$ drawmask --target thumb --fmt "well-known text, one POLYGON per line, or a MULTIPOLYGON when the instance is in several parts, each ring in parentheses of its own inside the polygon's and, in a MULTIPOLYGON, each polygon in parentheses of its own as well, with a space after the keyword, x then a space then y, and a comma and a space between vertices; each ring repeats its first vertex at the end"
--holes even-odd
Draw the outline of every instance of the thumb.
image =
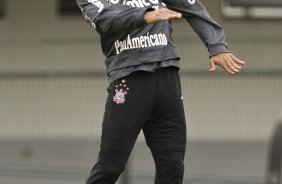
POLYGON ((214 60, 211 59, 210 62, 210 67, 209 71, 212 72, 214 72, 216 69, 216 65, 214 61, 214 60))

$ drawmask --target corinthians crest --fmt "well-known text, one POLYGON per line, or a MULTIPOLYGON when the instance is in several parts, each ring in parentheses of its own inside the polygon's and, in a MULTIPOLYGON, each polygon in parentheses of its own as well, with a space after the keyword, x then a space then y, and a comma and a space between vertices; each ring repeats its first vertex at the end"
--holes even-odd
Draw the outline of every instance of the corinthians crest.
POLYGON ((126 84, 126 81, 124 80, 122 80, 121 83, 115 86, 116 90, 115 88, 115 95, 113 97, 113 101, 117 103, 115 104, 124 104, 126 99, 125 100, 125 95, 128 94, 129 89, 126 84))

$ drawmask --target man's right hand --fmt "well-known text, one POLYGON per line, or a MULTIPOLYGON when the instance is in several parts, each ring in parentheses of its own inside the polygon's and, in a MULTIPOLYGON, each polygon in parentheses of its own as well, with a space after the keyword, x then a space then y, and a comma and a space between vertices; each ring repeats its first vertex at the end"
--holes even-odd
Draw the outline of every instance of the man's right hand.
POLYGON ((176 12, 168 9, 166 8, 160 8, 160 9, 153 11, 149 11, 144 14, 144 18, 146 22, 146 23, 151 24, 157 23, 163 21, 169 20, 172 19, 180 19, 182 17, 181 13, 176 12))

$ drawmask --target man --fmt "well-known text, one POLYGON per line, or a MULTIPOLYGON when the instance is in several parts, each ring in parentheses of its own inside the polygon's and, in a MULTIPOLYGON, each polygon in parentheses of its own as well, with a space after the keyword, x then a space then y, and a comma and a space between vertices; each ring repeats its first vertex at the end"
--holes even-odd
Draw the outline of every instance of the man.
POLYGON ((200 1, 195 0, 143 0, 76 0, 86 20, 95 27, 101 38, 101 46, 106 59, 107 72, 109 79, 108 95, 102 128, 102 135, 99 155, 96 163, 92 170, 86 184, 114 184, 122 172, 139 133, 143 130, 147 144, 151 151, 156 165, 155 184, 182 184, 184 168, 183 163, 186 145, 186 128, 180 82, 178 73, 180 56, 171 37, 171 19, 179 19, 183 16, 200 37, 208 49, 210 56, 210 71, 215 71, 217 64, 232 75, 239 72, 244 62, 238 59, 227 50, 223 29, 211 18, 200 1))

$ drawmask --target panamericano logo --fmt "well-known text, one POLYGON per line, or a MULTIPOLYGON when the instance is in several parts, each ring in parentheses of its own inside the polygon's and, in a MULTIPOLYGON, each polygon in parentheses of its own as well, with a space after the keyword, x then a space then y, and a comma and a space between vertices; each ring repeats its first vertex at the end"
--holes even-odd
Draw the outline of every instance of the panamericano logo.
MULTIPOLYGON (((158 10, 159 0, 123 0, 122 3, 122 4, 127 5, 133 7, 149 7, 151 6, 156 8, 158 10)), ((99 14, 104 8, 104 4, 101 1, 97 0, 87 0, 88 2, 94 4, 98 9, 99 14)), ((119 4, 121 0, 107 0, 109 4, 119 4)), ((195 4, 196 0, 186 0, 191 4, 195 4)))
POLYGON ((88 0, 88 2, 94 4, 98 9, 99 14, 104 8, 104 6, 102 2, 98 0, 88 0))
MULTIPOLYGON (((127 5, 134 7, 148 7, 150 6, 159 4, 159 0, 123 0, 122 3, 122 4, 127 5)), ((116 4, 120 3, 120 0, 108 0, 109 4, 116 4)))
POLYGON ((167 38, 165 34, 160 33, 158 34, 154 34, 150 35, 148 32, 147 35, 131 38, 129 34, 127 37, 127 39, 121 41, 117 40, 115 43, 116 54, 120 54, 122 51, 127 50, 141 48, 153 47, 160 46, 164 46, 168 44, 167 38))

